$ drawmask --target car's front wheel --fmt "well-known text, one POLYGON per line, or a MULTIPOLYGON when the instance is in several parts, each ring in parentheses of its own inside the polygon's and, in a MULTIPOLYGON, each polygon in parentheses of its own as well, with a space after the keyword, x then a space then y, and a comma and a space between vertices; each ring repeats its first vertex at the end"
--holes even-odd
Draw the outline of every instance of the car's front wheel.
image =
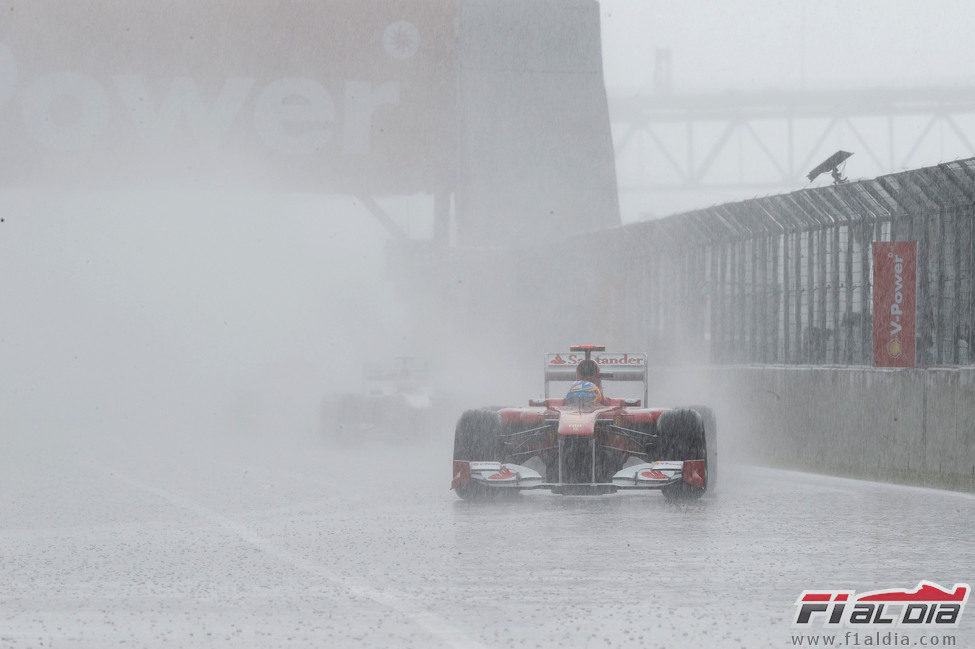
MULTIPOLYGON (((699 413, 691 409, 681 408, 662 413, 657 422, 660 447, 659 460, 703 460, 707 458, 704 420, 699 413)), ((671 500, 684 500, 698 498, 703 495, 705 488, 698 487, 682 481, 667 487, 662 490, 665 497, 671 500)))
MULTIPOLYGON (((498 461, 500 452, 501 417, 497 412, 485 409, 465 411, 456 425, 454 443, 454 459, 468 462, 477 461, 498 461)), ((455 486, 455 492, 463 499, 484 499, 493 495, 494 491, 472 481, 455 486)))

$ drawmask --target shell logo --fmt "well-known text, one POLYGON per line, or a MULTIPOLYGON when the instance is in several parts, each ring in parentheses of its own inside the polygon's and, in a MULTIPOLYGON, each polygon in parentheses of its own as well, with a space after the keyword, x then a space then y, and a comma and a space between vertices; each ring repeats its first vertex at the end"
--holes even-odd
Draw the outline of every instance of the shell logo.
POLYGON ((509 479, 516 476, 516 474, 510 471, 510 470, 506 465, 502 465, 500 469, 499 473, 493 474, 487 477, 490 480, 500 480, 509 479))
POLYGON ((651 469, 640 472, 641 477, 648 479, 660 480, 667 479, 667 475, 661 471, 656 469, 651 469))
POLYGON ((895 358, 899 357, 903 351, 903 346, 899 339, 894 339, 889 341, 887 345, 887 350, 890 357, 895 358))

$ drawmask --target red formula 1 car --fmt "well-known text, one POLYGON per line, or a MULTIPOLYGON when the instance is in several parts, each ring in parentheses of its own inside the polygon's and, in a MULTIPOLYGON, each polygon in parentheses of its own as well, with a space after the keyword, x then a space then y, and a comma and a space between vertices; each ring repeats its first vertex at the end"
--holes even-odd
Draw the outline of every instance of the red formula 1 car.
POLYGON ((628 353, 606 353, 601 345, 572 346, 569 354, 546 354, 545 400, 530 400, 529 407, 469 410, 462 415, 455 429, 452 488, 463 499, 482 499, 510 490, 545 489, 565 495, 598 495, 624 490, 660 490, 669 498, 696 498, 712 488, 715 480, 716 426, 713 412, 707 407, 669 408, 647 407, 647 355, 628 353), (644 398, 633 400, 604 397, 601 385, 609 381, 643 381, 644 398), (551 382, 574 382, 567 399, 549 397, 551 382))

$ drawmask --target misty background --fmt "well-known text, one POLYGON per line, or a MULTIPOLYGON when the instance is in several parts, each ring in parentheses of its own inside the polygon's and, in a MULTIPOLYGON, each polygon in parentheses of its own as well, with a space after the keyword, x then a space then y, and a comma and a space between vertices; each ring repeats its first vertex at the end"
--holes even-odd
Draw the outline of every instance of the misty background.
MULTIPOLYGON (((722 648, 787 646, 796 598, 805 588, 908 589, 923 578, 950 587, 973 565, 973 494, 869 482, 921 478, 923 484, 970 489, 973 374, 967 366, 904 371, 857 365, 744 365, 760 314, 748 294, 758 240, 720 242, 720 284, 674 240, 687 219, 649 221, 687 209, 810 186, 801 167, 779 177, 757 139, 781 155, 782 120, 733 131, 701 184, 681 183, 662 150, 701 161, 726 131, 720 120, 695 124, 694 146, 686 145, 687 123, 649 124, 624 146, 634 106, 701 101, 735 119, 735 104, 761 94, 774 104, 819 93, 901 89, 910 98, 931 88, 975 89, 970 57, 975 5, 970 2, 559 0, 151 0, 0 0, 0 646, 100 649, 106 646, 474 647, 662 646, 670 642, 722 648), (588 498, 527 492, 523 498, 471 504, 449 490, 455 421, 463 408, 525 404, 543 392, 543 354, 585 342, 650 355, 650 406, 705 404, 717 413, 720 442, 704 499, 683 504, 643 491, 588 498), (433 387, 451 398, 429 418, 359 404, 366 363, 393 369, 402 355, 428 359, 433 387), (730 336, 711 338, 704 314, 715 301, 714 285, 730 336), (723 269, 743 269, 751 252, 751 274, 726 283, 723 269), (659 58, 669 56, 669 80, 661 84, 659 58)), ((861 141, 887 142, 884 115, 843 120, 821 137, 834 114, 796 122, 797 158, 853 151, 845 170, 851 180, 975 154, 955 129, 922 113, 897 116, 892 168, 865 152, 861 141)), ((806 341, 829 276, 814 284, 813 232, 796 232, 780 258, 810 262, 794 294, 807 296, 806 341)), ((893 234, 893 219, 858 239, 861 215, 851 214, 842 245, 865 261, 870 242, 893 234)), ((801 351, 798 329, 780 359, 827 362, 801 351)), ((950 222, 966 225, 949 259, 970 239, 970 201, 950 222)), ((868 313, 865 266, 857 265, 859 317, 868 313)), ((610 396, 642 397, 642 384, 607 384, 610 396)), ((961 109, 953 117, 962 135, 975 132, 961 109)), ((961 647, 973 635, 970 618, 956 632, 961 647)), ((898 215, 898 232, 915 223, 898 215)))
MULTIPOLYGON (((358 390, 362 362, 429 353, 442 383, 492 399, 524 399, 526 390, 540 392, 540 357, 506 358, 502 328, 484 322, 483 331, 451 330, 451 316, 415 318, 415 311, 439 308, 402 282, 393 282, 387 260, 388 233, 352 195, 267 190, 247 184, 215 187, 160 183, 151 176, 127 187, 87 191, 52 177, 33 184, 0 183, 0 297, 0 423, 5 435, 47 426, 65 431, 270 428, 314 430, 319 399, 326 393, 358 390)), ((654 58, 659 47, 672 51, 673 92, 704 93, 880 87, 966 86, 975 81, 970 59, 975 10, 970 2, 681 2, 604 0, 600 7, 604 72, 612 120, 614 99, 652 94, 654 58)), ((621 217, 625 223, 755 194, 754 190, 667 192, 647 198, 621 198, 621 217)), ((379 201, 411 238, 428 239, 432 228, 432 192, 379 201)), ((969 154, 949 132, 927 153, 929 163, 969 154)), ((72 26, 59 25, 47 33, 46 50, 68 58, 80 39, 58 37, 72 26)), ((854 157, 846 171, 852 177, 874 175, 865 157, 854 157)), ((553 317, 517 307, 518 287, 511 287, 512 310, 533 318, 553 317)), ((638 177, 646 170, 619 164, 620 179, 638 177)), ((7 148, 0 155, 15 167, 20 152, 7 148)), ((239 159, 208 160, 208 164, 247 165, 239 159)), ((551 350, 570 343, 603 341, 552 340, 551 350)), ((839 133, 835 147, 855 150, 839 133)))

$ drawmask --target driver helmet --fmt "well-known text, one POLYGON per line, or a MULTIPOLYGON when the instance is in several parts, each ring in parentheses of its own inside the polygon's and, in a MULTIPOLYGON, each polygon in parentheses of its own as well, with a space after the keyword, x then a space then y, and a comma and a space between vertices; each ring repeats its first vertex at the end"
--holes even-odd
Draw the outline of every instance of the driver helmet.
POLYGON ((602 394, 600 388, 591 381, 576 381, 570 388, 564 401, 565 405, 576 406, 583 408, 590 408, 595 406, 598 402, 602 400, 602 394))

